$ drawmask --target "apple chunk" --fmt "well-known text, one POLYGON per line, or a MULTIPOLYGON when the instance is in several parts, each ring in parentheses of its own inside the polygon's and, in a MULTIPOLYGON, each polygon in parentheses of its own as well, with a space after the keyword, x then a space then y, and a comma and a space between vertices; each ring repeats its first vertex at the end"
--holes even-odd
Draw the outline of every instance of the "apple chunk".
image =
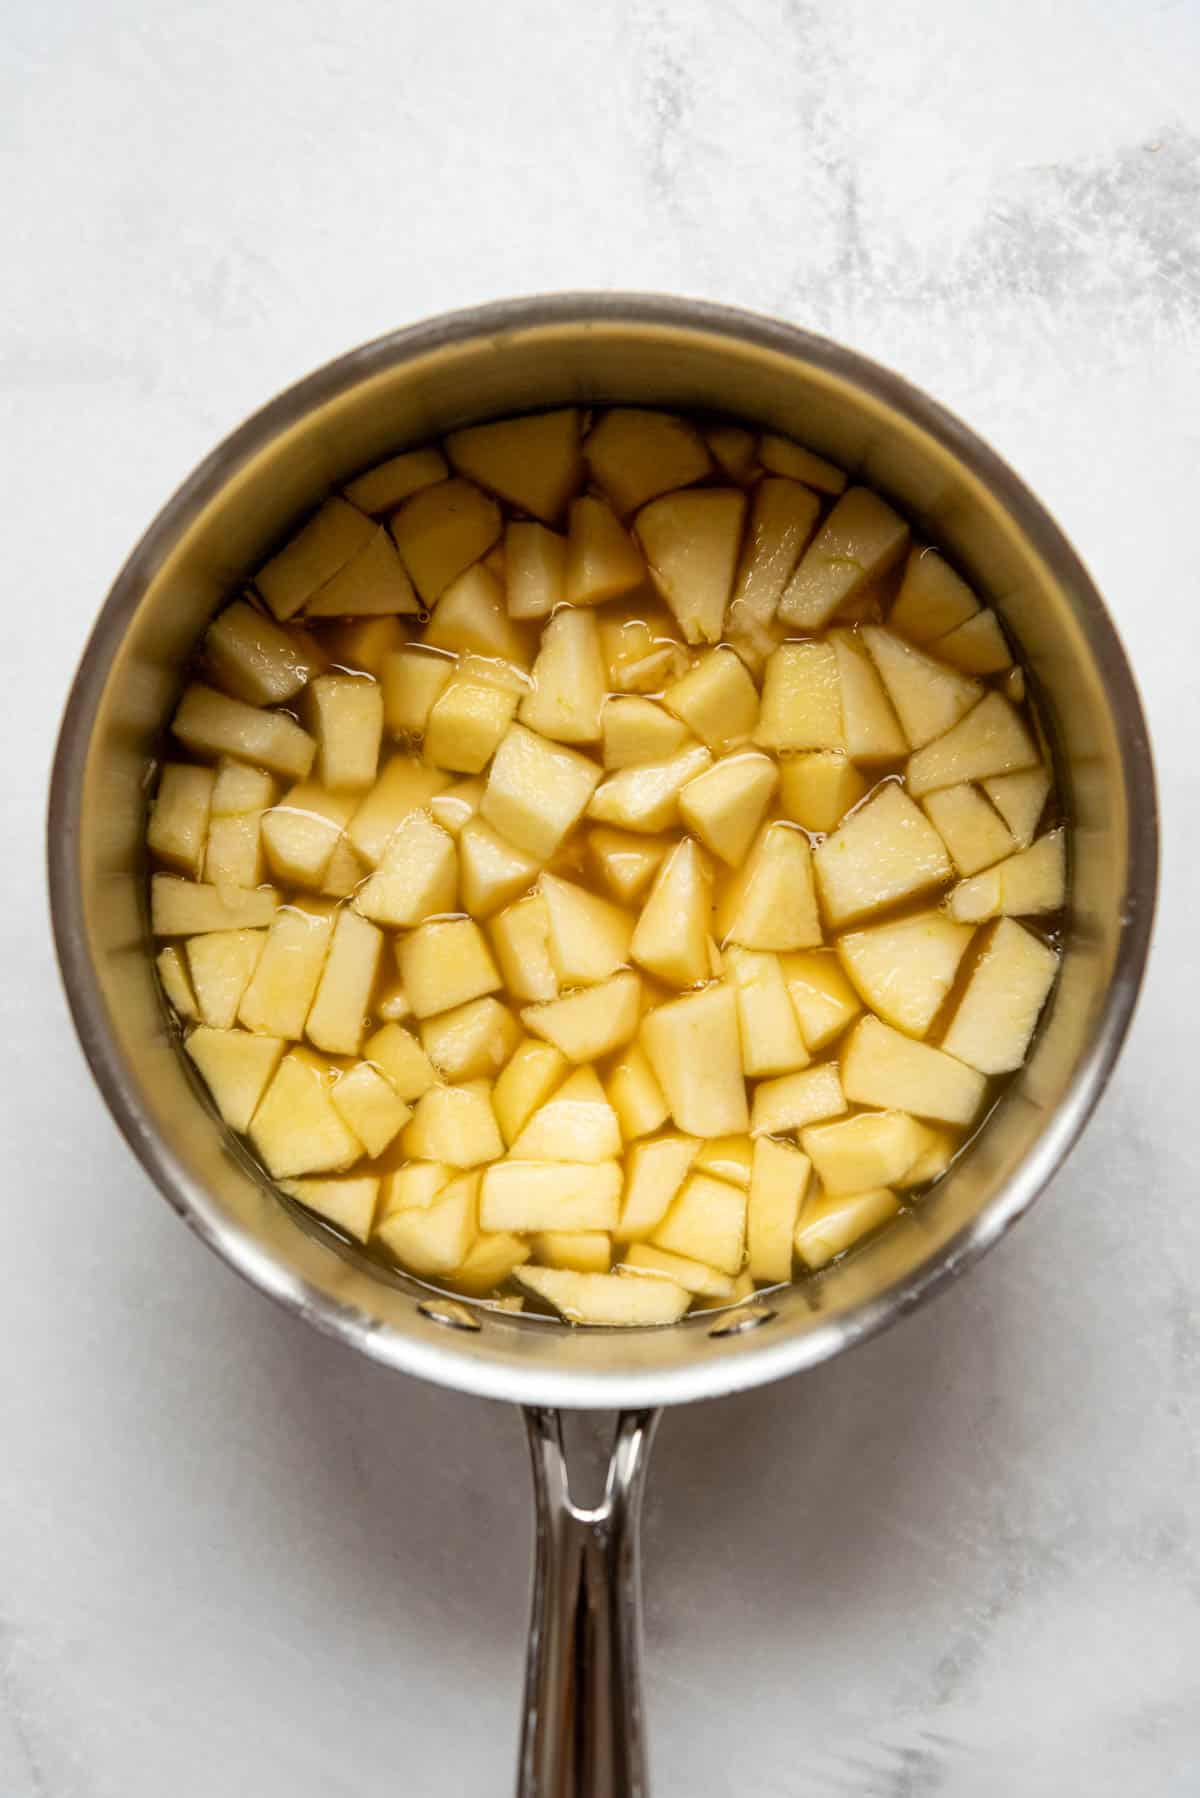
POLYGON ((848 631, 836 631, 831 638, 838 668, 845 751, 853 762, 867 765, 897 761, 908 755, 909 743, 878 674, 859 637, 848 631))
POLYGON ((701 1145, 697 1138, 671 1133, 635 1145, 628 1154, 623 1204, 617 1237, 625 1243, 650 1236, 666 1214, 672 1201, 680 1189, 701 1145))
POLYGON ((851 487, 842 495, 804 554, 778 605, 780 616, 791 628, 811 631, 820 629, 842 605, 854 597, 868 579, 884 574, 903 554, 909 539, 908 525, 876 494, 864 487, 851 487))
POLYGON ((954 1124, 969 1124, 975 1119, 987 1092, 984 1076, 944 1051, 916 1041, 869 1015, 856 1024, 841 1060, 843 1089, 850 1100, 868 1106, 911 1112, 918 1117, 954 1124))
POLYGON ((726 951, 727 972, 736 992, 742 1065, 746 1076, 777 1075, 805 1067, 809 1058, 777 956, 733 946, 726 951))
POLYGON ((340 1074, 331 1091, 331 1101, 339 1116, 361 1143, 369 1156, 380 1156, 411 1117, 410 1108, 400 1099, 387 1079, 366 1061, 340 1074))
POLYGON ((421 1028, 422 1045, 431 1063, 441 1077, 451 1082, 496 1076, 515 1049, 520 1037, 519 1027, 507 1008, 492 995, 486 995, 422 1021, 421 1028))
POLYGON ((835 928, 905 899, 915 897, 951 878, 954 869, 940 836, 907 794, 891 781, 840 825, 812 854, 825 917, 835 928))
POLYGON ((504 542, 508 612, 511 618, 522 620, 549 617, 565 599, 566 539, 533 521, 512 521, 507 527, 504 542))
POLYGON ((655 1246, 716 1268, 727 1275, 736 1275, 740 1270, 744 1259, 747 1200, 743 1192, 708 1175, 692 1173, 654 1234, 655 1246))
POLYGON ((371 541, 375 528, 369 516, 336 496, 325 503, 276 555, 259 569, 254 583, 278 620, 286 620, 301 610, 312 596, 371 541))
POLYGON ((985 779, 982 784, 988 797, 1008 826, 1018 849, 1028 848, 1033 841, 1051 786, 1049 773, 1044 767, 1038 766, 1024 771, 985 779))
POLYGON ((403 562, 425 606, 433 607, 451 582, 484 555, 501 534, 502 518, 495 501, 467 479, 454 478, 423 488, 409 498, 391 520, 391 531, 403 562))
POLYGON ((821 1119, 842 1114, 846 1109, 846 1100, 836 1064, 825 1062, 811 1068, 760 1082, 755 1089, 750 1130, 754 1137, 791 1133, 821 1119))
POLYGON ((515 1279, 560 1312, 569 1322, 586 1325, 630 1327, 664 1325, 676 1322, 688 1308, 692 1294, 668 1278, 629 1277, 617 1274, 586 1273, 526 1265, 515 1270, 515 1279))
POLYGON ((579 414, 573 407, 467 427, 451 433, 446 440, 446 451, 457 470, 504 500, 550 525, 563 513, 568 500, 582 485, 583 469, 579 437, 579 414))
POLYGON ((619 1052, 605 1080, 605 1093, 618 1118, 622 1137, 628 1143, 659 1129, 669 1115, 667 1103, 661 1087, 640 1044, 634 1043, 619 1052))
POLYGON ((810 1158, 792 1146, 764 1137, 756 1139, 747 1210, 747 1242, 749 1271, 754 1280, 771 1284, 789 1281, 792 1270, 793 1240, 801 1206, 808 1187, 811 1170, 810 1158))
MULTIPOLYGON (((299 1041, 304 1032, 305 1023, 321 977, 335 921, 331 910, 321 902, 288 905, 276 913, 238 1008, 238 1019, 251 1030, 299 1041)), ((305 1172, 303 1168, 292 1168, 291 1172, 305 1172)))
POLYGON ((709 849, 730 866, 737 867, 743 860, 760 827, 780 776, 772 758, 752 750, 727 756, 688 783, 680 794, 679 809, 682 820, 709 849))
POLYGON ((527 1029, 558 1047, 574 1063, 594 1061, 631 1041, 637 1030, 641 1012, 641 981, 633 971, 621 971, 608 980, 559 999, 525 1008, 520 1015, 527 1029))
POLYGON ((606 770, 617 770, 668 759, 685 746, 690 739, 685 725, 653 701, 637 695, 617 695, 609 698, 602 711, 603 760, 606 770))
POLYGON ((417 449, 400 453, 369 469, 345 485, 346 498, 362 511, 375 515, 393 511, 414 492, 445 479, 449 472, 444 456, 435 449, 417 449))
POLYGON ((539 653, 533 667, 533 689, 521 703, 520 720, 527 727, 554 741, 583 744, 597 742, 601 735, 601 717, 607 691, 607 675, 594 614, 587 610, 566 608, 559 611, 544 626, 539 653))
POLYGON ((846 978, 834 954, 827 951, 808 951, 781 956, 781 966, 806 1046, 811 1053, 829 1044, 863 1009, 857 994, 846 978))
POLYGON ((360 1158, 363 1146, 334 1109, 327 1069, 306 1059, 307 1052, 293 1052, 284 1057, 248 1128, 251 1142, 273 1179, 282 1179, 302 1174, 343 1171, 360 1158))
POLYGON ((495 1161, 503 1152, 503 1144, 486 1080, 475 1080, 460 1086, 435 1086, 422 1093, 400 1143, 406 1155, 413 1159, 437 1161, 453 1167, 468 1168, 495 1161))
POLYGON ((534 1161, 602 1162, 620 1155, 622 1142, 618 1119, 593 1068, 577 1068, 531 1116, 512 1145, 512 1158, 534 1161))
POLYGON ((993 927, 943 1038, 943 1049, 984 1074, 999 1075, 1021 1067, 1040 1013, 1057 973, 1059 959, 1052 949, 1009 918, 1001 918, 993 927))
POLYGON ((566 550, 564 581, 564 597, 571 606, 595 606, 641 587, 646 577, 645 564, 640 550, 609 506, 601 499, 585 496, 572 501, 566 550))
POLYGON ((146 839, 148 846, 157 859, 197 879, 204 867, 215 778, 211 769, 192 764, 168 763, 163 768, 151 811, 146 839))
POLYGON ((708 768, 712 761, 709 751, 697 743, 664 761, 619 770, 603 780, 591 798, 587 814, 595 820, 633 831, 656 833, 669 829, 677 820, 680 794, 688 783, 708 768))
POLYGON ((674 492, 651 502, 639 512, 635 526, 652 575, 688 642, 717 642, 721 637, 739 552, 746 499, 739 489, 708 488, 690 492, 674 492))
POLYGON ((421 1275, 451 1274, 463 1264, 476 1238, 480 1179, 478 1173, 466 1173, 451 1181, 428 1208, 403 1210, 387 1218, 378 1230, 378 1238, 402 1265, 421 1275))
POLYGON ((517 708, 517 696, 494 685, 464 679, 451 681, 431 707, 425 729, 425 756, 435 766, 461 773, 476 774, 484 769, 512 721, 517 708))
POLYGON ((621 1271, 642 1276, 667 1278, 686 1288, 690 1293, 723 1300, 733 1296, 734 1282, 730 1276, 696 1260, 667 1251, 647 1243, 633 1243, 621 1256, 621 1271))
POLYGON ((951 918, 976 923, 1001 915, 1033 915, 1058 911, 1066 901, 1065 832, 1060 828, 1048 833, 1027 849, 962 882, 952 890, 947 903, 951 918))
POLYGON ((233 1026, 243 995, 256 967, 266 940, 266 931, 235 930, 194 936, 187 944, 188 969, 200 1016, 204 1024, 227 1030, 233 1026))
POLYGON ((899 592, 888 619, 889 628, 917 644, 924 644, 944 635, 973 616, 979 609, 979 604, 969 587, 936 550, 914 548, 909 554, 899 592))
POLYGON ((172 733, 193 753, 203 756, 231 756, 283 776, 301 779, 309 773, 316 753, 316 741, 286 714, 249 705, 196 682, 187 688, 172 721, 172 733))
POLYGON ((493 759, 480 814, 503 836, 533 856, 548 860, 584 811, 600 780, 600 768, 577 751, 549 742, 521 724, 511 725, 493 759))
POLYGON ((801 1134, 801 1142, 827 1194, 856 1193, 902 1183, 926 1145, 927 1131, 917 1120, 902 1112, 865 1112, 847 1119, 806 1128, 801 1134))
POLYGON ((918 749, 949 730, 983 697, 983 687, 977 682, 911 645, 885 628, 867 625, 863 630, 863 639, 879 671, 911 748, 918 749))
POLYGON ((540 862, 507 842, 478 817, 471 817, 462 827, 458 840, 459 870, 463 906, 474 917, 482 920, 528 891, 537 879, 540 862))
POLYGON ((915 797, 965 781, 985 779, 1035 766, 1039 759, 1036 745, 1018 713, 999 692, 991 692, 950 730, 914 753, 908 763, 907 775, 909 790, 915 797))
POLYGON ((732 599, 729 628, 735 637, 746 633, 753 640, 773 621, 781 595, 817 523, 821 506, 816 494, 793 479, 767 477, 755 488, 732 599))
POLYGON ((286 1045, 282 1039, 234 1029, 228 1030, 199 1026, 189 1033, 184 1047, 204 1079, 223 1121, 236 1131, 246 1132, 262 1097, 278 1067, 286 1045))
POLYGON ((662 1005, 647 1015, 642 1026, 642 1042, 679 1130, 705 1139, 747 1130, 749 1119, 739 1047, 736 998, 731 988, 716 983, 702 991, 662 1005))
POLYGON ((355 911, 379 924, 401 928, 414 926, 434 915, 452 911, 455 905, 458 880, 457 854, 453 839, 435 823, 427 811, 414 811, 404 820, 389 841, 377 869, 353 897, 355 911))
POLYGON ((1012 853, 1014 845, 1013 837, 1000 814, 973 784, 963 783, 928 794, 922 802, 924 810, 945 842, 959 872, 964 875, 973 874, 1012 853))
MULTIPOLYGON (((916 1037, 925 1035, 948 994, 973 933, 971 927, 958 924, 939 911, 925 911, 895 922, 884 923, 842 936, 836 946, 840 960, 867 1005, 885 1021, 916 1037)), ((892 1184, 892 1176, 867 1182, 869 1185, 892 1184)))
POLYGON ((565 986, 589 985, 609 978, 628 962, 635 921, 628 914, 608 901, 571 882, 543 872, 538 887, 547 910, 549 951, 559 982, 565 986))
POLYGON ((569 1066, 565 1056, 551 1044, 526 1038, 514 1051, 496 1081, 492 1096, 493 1105, 506 1144, 512 1145, 532 1115, 546 1103, 568 1074, 569 1066))
POLYGON ((489 928, 492 947, 505 985, 515 999, 532 1002, 545 1002, 558 997, 558 980, 549 950, 549 919, 546 904, 540 893, 532 893, 510 905, 491 921, 489 928))
POLYGON ((769 658, 765 670, 761 713, 754 739, 760 746, 780 752, 821 749, 842 750, 845 746, 838 662, 834 649, 828 644, 816 642, 783 643, 769 658))
POLYGON ((151 926, 155 936, 173 936, 233 928, 258 928, 271 924, 278 906, 278 896, 272 888, 239 889, 192 881, 166 874, 154 874, 151 881, 151 926))
POLYGON ((632 935, 627 953, 651 974, 673 986, 690 986, 705 980, 709 972, 709 936, 712 900, 710 872, 704 857, 690 837, 677 845, 663 862, 632 935))
POLYGON ((339 1178, 282 1180, 280 1184, 282 1190, 344 1233, 363 1243, 370 1235, 381 1183, 377 1176, 362 1175, 339 1178))
POLYGON ((815 751, 784 758, 780 766, 780 808, 784 816, 814 834, 826 834, 835 829, 845 815, 867 792, 869 783, 842 751, 815 751))
POLYGON ((471 919, 457 918, 426 921, 401 941, 398 952, 401 976, 415 1016, 421 1020, 497 990, 503 983, 479 926, 471 919))
POLYGON ((738 656, 728 648, 721 647, 705 653, 687 674, 667 688, 663 696, 663 705, 715 754, 723 753, 735 744, 750 738, 758 718, 759 702, 754 683, 738 656))
POLYGON ((585 454, 590 473, 621 513, 628 514, 659 494, 690 485, 710 472, 712 463, 702 440, 691 424, 663 412, 630 408, 613 408, 602 415, 585 442, 585 454))
POLYGON ((855 1243, 893 1218, 899 1210, 899 1200, 890 1189, 883 1188, 851 1195, 823 1195, 808 1202, 802 1210, 794 1241, 796 1255, 810 1271, 816 1271, 847 1250, 855 1243))
POLYGON ((804 833, 778 821, 766 827, 742 867, 731 876, 717 910, 717 936, 722 943, 731 941, 757 950, 786 951, 814 947, 823 941, 813 879, 813 856, 804 833))
POLYGON ((622 1172, 616 1161, 584 1163, 541 1163, 508 1159, 488 1167, 483 1174, 480 1216, 484 1230, 565 1230, 613 1230, 618 1220, 622 1172))

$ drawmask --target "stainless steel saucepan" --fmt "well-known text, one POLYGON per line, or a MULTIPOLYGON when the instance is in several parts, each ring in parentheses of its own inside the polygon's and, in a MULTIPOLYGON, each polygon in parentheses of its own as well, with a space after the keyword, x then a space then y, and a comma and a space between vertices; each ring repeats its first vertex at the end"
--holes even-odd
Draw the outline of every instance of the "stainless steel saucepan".
POLYGON ((519 1785, 520 1798, 628 1798, 647 1789, 639 1685, 637 1523, 656 1408, 732 1392, 811 1367, 910 1311, 978 1258, 1030 1205, 1069 1151, 1105 1085, 1129 1021, 1148 948, 1156 882, 1157 838, 1154 778, 1145 722, 1123 650, 1096 590, 1064 536, 1012 471, 954 417, 900 379, 834 343, 767 319, 693 301, 578 294, 492 305, 402 330, 347 354, 274 400, 212 452, 162 511, 124 566, 100 614, 69 699, 54 767, 49 818, 50 891, 58 953, 81 1044, 118 1126, 166 1198, 210 1247, 262 1291, 332 1335, 399 1371, 526 1407, 539 1521, 519 1785), (208 617, 237 583, 337 483, 397 448, 479 419, 565 403, 617 402, 722 411, 798 438, 892 498, 996 607, 1021 642, 1049 734, 1073 834, 1071 900, 1061 978, 1030 1057, 980 1136, 918 1208, 815 1282, 756 1298, 732 1313, 627 1333, 582 1329, 451 1301, 401 1273, 388 1278, 276 1196, 222 1127, 179 1052, 156 982, 148 937, 143 846, 147 783, 189 654, 208 617), (557 1407, 598 1407, 620 1412, 605 1496, 594 1511, 573 1504, 557 1407))

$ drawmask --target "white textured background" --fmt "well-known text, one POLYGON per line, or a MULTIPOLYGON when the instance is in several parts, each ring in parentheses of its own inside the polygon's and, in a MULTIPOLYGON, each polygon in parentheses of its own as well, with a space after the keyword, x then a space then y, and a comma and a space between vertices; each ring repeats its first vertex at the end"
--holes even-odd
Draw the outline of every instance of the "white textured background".
POLYGON ((1195 1149, 1200 702, 1195 540, 1200 435, 1200 9, 1194 0, 891 0, 628 0, 386 5, 374 0, 0 0, 2 632, 5 909, 0 986, 6 1119, 0 1276, 0 1794, 7 1798, 383 1798, 510 1789, 530 1534, 524 1447, 514 1414, 387 1376, 282 1316, 201 1251, 133 1166, 84 1074, 52 972, 40 873, 44 777, 69 672, 110 578, 153 511, 214 441, 275 390, 356 341, 437 310, 514 292, 608 285, 679 291, 745 304, 827 330, 892 364, 963 414, 1039 489, 1092 565, 1134 656, 1156 734, 1167 831, 1164 895, 1151 983, 1116 1081, 1084 1144, 1033 1216, 966 1282, 890 1334, 804 1380, 666 1419, 647 1506, 649 1692, 657 1798, 1062 1798, 1189 1798, 1200 1789, 1200 1177, 1195 1149))

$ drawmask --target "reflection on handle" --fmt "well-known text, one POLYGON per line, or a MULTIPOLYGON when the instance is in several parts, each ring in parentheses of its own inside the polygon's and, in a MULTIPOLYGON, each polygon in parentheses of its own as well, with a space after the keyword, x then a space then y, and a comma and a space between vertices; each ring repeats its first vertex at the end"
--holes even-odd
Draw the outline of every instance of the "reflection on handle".
POLYGON ((638 1529, 647 1462, 659 1414, 655 1410, 620 1414, 601 1505, 591 1511, 572 1504, 559 1412, 527 1407, 525 1414, 532 1460, 536 1502, 536 1552, 517 1798, 644 1798, 647 1791, 640 1681, 641 1622, 638 1529))

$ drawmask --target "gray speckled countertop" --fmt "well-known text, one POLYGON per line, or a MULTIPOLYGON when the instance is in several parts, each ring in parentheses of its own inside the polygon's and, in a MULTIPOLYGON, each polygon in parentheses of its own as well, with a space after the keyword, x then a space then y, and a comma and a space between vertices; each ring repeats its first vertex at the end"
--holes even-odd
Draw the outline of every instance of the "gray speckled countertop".
POLYGON ((0 383, 3 399, 6 930, 2 939, 6 1218, 0 1264, 0 1791, 8 1798, 371 1798, 510 1789, 530 1541, 525 1448, 513 1413, 387 1376, 279 1314, 201 1250, 134 1168, 83 1071, 52 971, 40 874, 43 777, 69 672, 108 581, 147 518, 210 445, 264 397, 344 347, 404 321, 498 294, 612 284, 729 299, 827 330, 895 366, 963 414, 1040 490, 1090 563, 1133 653, 1155 730, 1167 831, 1163 903, 1150 984, 1117 1078, 1083 1144, 1034 1213, 969 1279, 886 1336, 803 1380, 667 1417, 652 1472, 647 1521, 649 1701, 657 1798, 1188 1797, 1200 1788, 1200 1215, 1196 1151, 1200 787, 1194 534, 1200 430, 1200 14, 1195 5, 1096 0, 805 4, 800 0, 623 0, 444 7, 267 0, 48 0, 0 19, 0 140, 7 197, 0 383))

